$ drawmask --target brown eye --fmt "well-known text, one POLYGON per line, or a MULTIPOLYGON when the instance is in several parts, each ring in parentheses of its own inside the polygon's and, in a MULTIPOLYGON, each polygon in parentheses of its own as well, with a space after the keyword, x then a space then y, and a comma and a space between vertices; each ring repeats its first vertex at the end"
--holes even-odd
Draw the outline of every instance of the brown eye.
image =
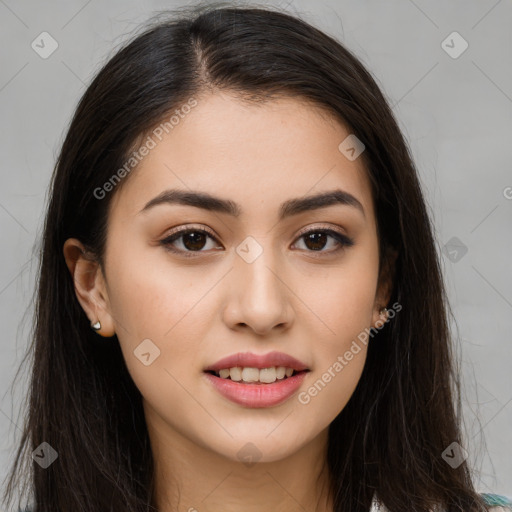
MULTIPOLYGON (((199 228, 187 228, 178 230, 159 242, 167 249, 172 252, 180 254, 186 257, 193 257, 195 253, 207 252, 210 249, 221 248, 217 245, 215 245, 216 239, 208 229, 199 228), (209 242, 209 238, 212 242, 209 248, 207 246, 209 242)), ((353 246, 354 242, 345 235, 336 231, 328 229, 316 229, 305 232, 299 236, 299 240, 303 240, 307 252, 332 253, 347 247, 353 246), (334 242, 334 248, 330 250, 322 250, 333 240, 334 242)))
MULTIPOLYGON (((192 253, 197 252, 205 252, 203 250, 208 243, 208 239, 216 241, 215 237, 207 230, 203 228, 186 228, 175 232, 161 241, 160 243, 168 250, 179 253, 183 253, 183 255, 188 256, 192 253), (181 247, 176 247, 175 242, 180 241, 181 238, 181 247)), ((213 246, 206 249, 211 249, 217 247, 214 243, 213 246)))
POLYGON ((201 250, 204 246, 206 242, 207 237, 204 233, 196 232, 190 232, 181 235, 183 238, 183 244, 187 249, 192 251, 201 250))
POLYGON ((333 230, 319 229, 311 230, 300 235, 299 239, 303 240, 307 250, 317 252, 334 252, 341 248, 353 246, 354 242, 351 239, 344 235, 333 230), (334 239, 338 247, 338 249, 323 251, 321 250, 328 244, 329 238, 334 239))

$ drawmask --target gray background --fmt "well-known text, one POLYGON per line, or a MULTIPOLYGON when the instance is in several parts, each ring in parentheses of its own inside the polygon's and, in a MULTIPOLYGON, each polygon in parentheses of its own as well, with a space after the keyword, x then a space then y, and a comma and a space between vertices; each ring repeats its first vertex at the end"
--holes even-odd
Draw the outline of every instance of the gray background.
MULTIPOLYGON (((510 368, 512 360, 512 175, 511 171, 512 101, 512 5, 510 0, 446 1, 395 0, 386 2, 353 0, 295 2, 260 2, 260 5, 279 5, 309 21, 347 45, 373 73, 391 104, 416 160, 434 220, 450 300, 455 315, 464 384, 464 411, 467 443, 478 489, 512 495, 512 381, 510 368), (456 30, 470 46, 461 54, 463 39, 449 35, 456 30), (459 240, 467 249, 453 248, 459 240)), ((148 1, 55 1, 49 2, 0 0, 0 131, 1 157, 0 224, 2 249, 0 253, 0 320, 2 328, 0 367, 0 478, 4 479, 19 432, 19 409, 28 377, 24 373, 12 396, 9 387, 26 348, 30 327, 31 303, 37 264, 34 248, 39 241, 47 187, 55 159, 73 110, 94 73, 139 24, 158 10, 186 4, 182 2, 148 1), (58 42, 58 49, 45 60, 30 45, 45 30, 58 42)))

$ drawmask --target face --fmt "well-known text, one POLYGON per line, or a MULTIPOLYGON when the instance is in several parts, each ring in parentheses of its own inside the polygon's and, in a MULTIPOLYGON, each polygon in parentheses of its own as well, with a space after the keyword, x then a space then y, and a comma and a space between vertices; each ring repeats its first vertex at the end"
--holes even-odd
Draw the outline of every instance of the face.
MULTIPOLYGON (((378 241, 370 185, 361 157, 351 161, 337 148, 350 132, 321 109, 294 99, 278 99, 259 106, 244 104, 225 92, 203 97, 185 117, 150 150, 113 198, 110 207, 104 267, 89 289, 78 297, 92 321, 101 320, 103 335, 116 333, 130 374, 143 397, 147 423, 162 433, 175 433, 198 446, 204 447, 232 460, 240 459, 239 449, 250 442, 259 450, 262 462, 283 459, 322 434, 347 403, 361 375, 368 347, 357 338, 380 319, 379 310, 388 300, 378 282, 378 241), (242 366, 242 377, 274 380, 282 371, 256 369, 282 366, 295 369, 293 376, 272 383, 243 383, 204 371, 220 360, 241 353, 264 357, 221 362, 217 369, 242 366), (307 201, 310 197, 335 192, 329 201, 307 201), (197 192, 217 199, 203 202, 192 196, 197 192), (180 192, 189 196, 176 200, 180 192)), ((228 372, 235 380, 240 377, 236 370, 228 372)))

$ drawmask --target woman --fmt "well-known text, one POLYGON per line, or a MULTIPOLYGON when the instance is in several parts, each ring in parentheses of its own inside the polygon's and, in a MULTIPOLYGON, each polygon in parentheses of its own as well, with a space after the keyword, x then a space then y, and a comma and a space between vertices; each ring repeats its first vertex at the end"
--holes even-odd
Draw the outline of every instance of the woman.
POLYGON ((33 473, 25 482, 37 511, 251 511, 482 511, 500 498, 480 495, 473 488, 455 406, 460 403, 447 323, 447 306, 432 230, 413 161, 389 107, 371 75, 347 49, 309 24, 285 14, 262 9, 201 7, 153 26, 124 47, 99 72, 79 103, 56 165, 44 231, 33 349, 34 359, 28 418, 5 497, 9 504, 25 460, 33 473))

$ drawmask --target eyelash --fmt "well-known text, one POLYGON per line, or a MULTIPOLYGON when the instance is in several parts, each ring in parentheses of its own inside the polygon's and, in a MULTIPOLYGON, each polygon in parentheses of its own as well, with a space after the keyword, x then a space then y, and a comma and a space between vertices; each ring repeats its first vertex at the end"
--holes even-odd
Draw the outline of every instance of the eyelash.
MULTIPOLYGON (((209 236, 216 242, 219 243, 211 231, 202 227, 187 228, 179 229, 160 241, 160 243, 168 251, 188 257, 197 257, 197 253, 206 252, 201 250, 197 251, 190 251, 173 248, 171 244, 182 236, 191 233, 199 232, 209 236)), ((306 235, 313 233, 317 234, 320 233, 328 235, 335 239, 339 245, 337 249, 326 251, 321 250, 317 251, 309 250, 307 252, 316 253, 314 252, 332 254, 354 245, 353 240, 340 232, 331 229, 323 228, 316 228, 300 232, 297 237, 297 241, 306 235)))

